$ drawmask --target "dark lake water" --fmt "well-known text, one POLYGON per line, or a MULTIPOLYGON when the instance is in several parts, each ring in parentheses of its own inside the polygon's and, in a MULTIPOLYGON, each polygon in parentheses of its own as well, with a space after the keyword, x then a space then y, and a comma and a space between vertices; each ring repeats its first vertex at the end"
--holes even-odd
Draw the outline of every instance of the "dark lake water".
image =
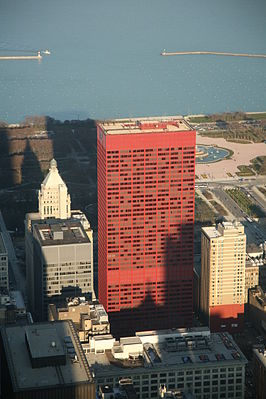
POLYGON ((60 119, 107 118, 135 116, 169 115, 231 111, 255 111, 266 110, 266 59, 211 56, 186 56, 164 57, 159 54, 164 49, 171 51, 193 51, 197 50, 257 53, 266 53, 266 0, 107 0, 0 0, 0 55, 10 54, 10 50, 19 51, 50 49, 52 55, 43 57, 42 61, 0 61, 0 118, 12 122, 18 122, 27 115, 46 114, 60 119))

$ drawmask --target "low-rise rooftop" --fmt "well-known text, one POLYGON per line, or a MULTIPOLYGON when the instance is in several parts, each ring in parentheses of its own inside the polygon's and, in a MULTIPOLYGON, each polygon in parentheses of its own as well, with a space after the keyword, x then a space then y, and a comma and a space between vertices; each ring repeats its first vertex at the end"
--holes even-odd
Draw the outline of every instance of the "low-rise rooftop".
POLYGON ((266 370, 266 349, 264 348, 262 349, 253 349, 253 351, 255 355, 259 360, 266 370))
POLYGON ((244 227, 241 223, 235 222, 234 223, 230 222, 221 222, 223 223, 219 223, 217 227, 215 226, 203 227, 202 230, 205 235, 210 239, 224 236, 235 235, 236 233, 240 234, 244 234, 244 227))
POLYGON ((247 243, 246 251, 248 255, 252 258, 258 258, 263 257, 263 248, 254 243, 249 243, 248 245, 247 243))
POLYGON ((106 399, 104 398, 111 399, 109 398, 118 399, 136 399, 139 397, 138 396, 132 382, 132 380, 128 379, 121 379, 119 382, 118 386, 112 387, 114 386, 108 385, 100 386, 98 391, 96 395, 96 399, 106 399))
POLYGON ((102 304, 97 301, 90 301, 86 300, 86 297, 77 297, 71 298, 69 297, 53 304, 49 304, 48 309, 49 321, 62 320, 67 320, 69 319, 73 321, 77 330, 81 341, 87 341, 89 336, 100 334, 106 334, 110 332, 110 325, 107 314, 102 304))
POLYGON ((72 321, 60 321, 51 323, 36 323, 29 326, 17 325, 3 327, 1 330, 2 338, 6 357, 14 391, 17 391, 31 388, 36 389, 52 386, 58 386, 68 384, 76 384, 81 382, 92 383, 92 375, 85 357, 74 327, 72 321), (56 362, 58 356, 65 358, 64 364, 56 362), (34 359, 34 365, 31 364, 34 359), (48 367, 47 362, 50 364, 48 367))
POLYGON ((164 331, 136 333, 137 340, 133 340, 132 337, 116 341, 109 336, 105 339, 102 335, 102 342, 91 342, 91 347, 86 350, 86 355, 89 363, 94 370, 97 377, 103 374, 111 374, 123 372, 123 368, 130 368, 138 373, 142 372, 145 373, 148 369, 159 368, 164 368, 203 367, 211 364, 215 367, 216 366, 235 364, 237 362, 246 364, 247 360, 231 337, 228 333, 217 333, 211 334, 207 328, 199 329, 177 330, 166 330, 164 331))
POLYGON ((266 312, 266 291, 264 291, 262 287, 258 286, 257 287, 251 288, 249 292, 249 302, 251 303, 262 310, 265 312, 266 312), (254 299, 252 302, 252 298, 254 299))

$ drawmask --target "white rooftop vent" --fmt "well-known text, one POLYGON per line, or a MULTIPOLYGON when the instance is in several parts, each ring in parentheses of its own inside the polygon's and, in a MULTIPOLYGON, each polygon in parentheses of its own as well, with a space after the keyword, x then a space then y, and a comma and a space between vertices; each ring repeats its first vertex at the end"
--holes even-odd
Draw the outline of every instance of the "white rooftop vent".
POLYGON ((54 240, 63 240, 63 231, 53 231, 52 234, 54 240))

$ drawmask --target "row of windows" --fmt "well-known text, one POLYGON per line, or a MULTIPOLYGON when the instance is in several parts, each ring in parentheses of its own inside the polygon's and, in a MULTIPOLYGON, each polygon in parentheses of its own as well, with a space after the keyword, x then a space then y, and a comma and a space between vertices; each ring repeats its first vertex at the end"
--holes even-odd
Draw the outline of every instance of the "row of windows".
MULTIPOLYGON (((140 375, 126 376, 132 378, 134 386, 137 392, 138 393, 142 393, 141 397, 144 398, 157 397, 159 385, 166 384, 168 389, 182 389, 190 387, 190 390, 201 398, 223 398, 227 397, 226 391, 230 396, 241 397, 243 388, 242 383, 242 378, 237 379, 233 378, 228 380, 221 380, 219 383, 218 374, 213 376, 214 380, 211 386, 209 381, 202 382, 200 381, 193 382, 192 377, 183 378, 183 376, 171 379, 170 374, 176 377, 174 373, 169 372, 167 377, 166 373, 138 376, 140 375), (202 396, 202 393, 206 393, 208 396, 202 396), (153 395, 154 392, 157 395, 153 395), (147 396, 145 396, 147 392, 147 396)), ((121 377, 110 377, 106 378, 97 378, 97 385, 108 384, 116 385, 121 377)), ((205 370, 210 374, 212 370, 205 370)))

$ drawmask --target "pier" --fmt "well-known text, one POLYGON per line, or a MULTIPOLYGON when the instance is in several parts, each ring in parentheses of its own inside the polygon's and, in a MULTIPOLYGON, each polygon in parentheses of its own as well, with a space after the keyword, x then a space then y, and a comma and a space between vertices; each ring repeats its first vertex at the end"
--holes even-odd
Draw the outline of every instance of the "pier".
POLYGON ((0 60, 41 60, 42 58, 41 52, 40 51, 36 54, 38 55, 30 55, 12 56, 0 56, 0 60))
POLYGON ((260 58, 266 58, 266 54, 259 54, 239 53, 224 52, 206 51, 196 51, 176 52, 168 52, 164 51, 160 54, 163 56, 167 56, 184 55, 213 55, 230 56, 241 57, 260 58))

